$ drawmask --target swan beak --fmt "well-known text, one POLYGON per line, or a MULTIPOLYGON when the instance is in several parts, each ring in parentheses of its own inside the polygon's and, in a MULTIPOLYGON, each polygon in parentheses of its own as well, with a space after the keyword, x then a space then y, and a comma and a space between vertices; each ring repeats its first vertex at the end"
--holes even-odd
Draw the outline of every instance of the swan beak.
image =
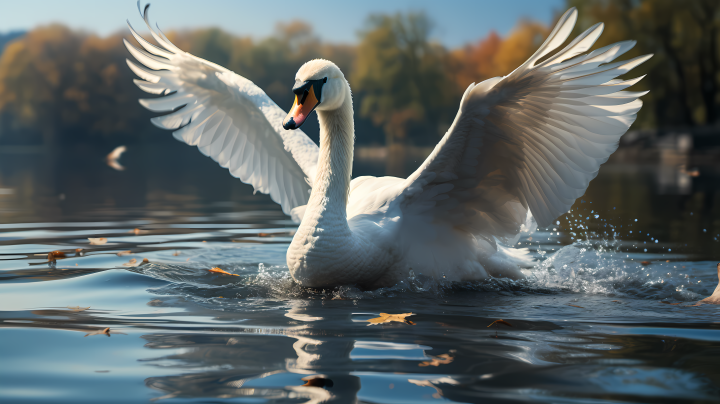
POLYGON ((284 129, 291 130, 299 128, 320 103, 318 95, 322 88, 322 84, 323 80, 314 80, 306 82, 302 85, 293 89, 295 93, 295 101, 289 113, 283 122, 284 129))

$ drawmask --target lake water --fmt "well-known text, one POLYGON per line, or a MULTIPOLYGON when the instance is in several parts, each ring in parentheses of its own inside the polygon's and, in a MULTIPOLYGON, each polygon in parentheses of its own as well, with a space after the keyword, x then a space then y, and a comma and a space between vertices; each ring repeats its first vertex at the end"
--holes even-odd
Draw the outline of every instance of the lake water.
MULTIPOLYGON (((119 403, 155 401, 169 403, 268 403, 577 402, 718 402, 720 395, 720 306, 689 306, 712 292, 717 283, 716 264, 720 258, 720 170, 703 166, 696 178, 668 166, 605 165, 584 196, 558 224, 522 239, 519 246, 530 248, 538 262, 527 280, 447 284, 416 274, 395 287, 367 292, 351 287, 319 291, 295 286, 285 267, 285 252, 296 226, 266 196, 258 195, 194 149, 175 142, 131 146, 120 162, 128 168, 117 172, 103 163, 107 150, 80 146, 45 154, 2 154, 0 162, 0 403, 119 403), (368 323, 382 313, 413 313, 408 322, 368 323), (47 252, 64 251, 67 257, 48 264, 47 252), (105 245, 89 245, 88 237, 108 238, 105 245), (207 272, 215 266, 238 276, 207 272)), ((355 174, 382 174, 383 165, 357 161, 355 174)))

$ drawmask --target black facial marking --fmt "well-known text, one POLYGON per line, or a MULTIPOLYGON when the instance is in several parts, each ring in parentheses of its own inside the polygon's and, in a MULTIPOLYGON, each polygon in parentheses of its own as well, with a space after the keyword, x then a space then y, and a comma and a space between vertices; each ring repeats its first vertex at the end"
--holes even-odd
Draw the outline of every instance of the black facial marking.
POLYGON ((294 129, 296 128, 296 124, 293 117, 290 117, 290 118, 287 122, 283 124, 284 129, 289 130, 294 129))

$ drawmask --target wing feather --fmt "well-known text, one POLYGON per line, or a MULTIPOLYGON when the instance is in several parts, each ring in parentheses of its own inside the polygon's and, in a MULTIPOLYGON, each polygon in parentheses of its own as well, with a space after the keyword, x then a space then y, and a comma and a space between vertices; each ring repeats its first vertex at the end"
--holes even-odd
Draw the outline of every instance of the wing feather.
POLYGON ((306 205, 317 165, 318 147, 301 130, 287 131, 282 128, 282 120, 285 114, 263 91, 248 80, 217 65, 184 52, 172 44, 160 30, 153 29, 149 22, 148 5, 143 12, 138 1, 140 13, 157 45, 151 43, 140 35, 129 24, 131 33, 141 47, 137 47, 124 39, 125 46, 138 63, 127 59, 128 66, 141 80, 134 80, 135 85, 145 91, 162 97, 139 100, 141 105, 154 112, 171 112, 151 119, 152 124, 164 129, 172 130, 175 138, 193 146, 229 170, 232 175, 253 186, 255 190, 269 194, 272 200, 280 204, 287 215, 295 207, 306 205))
POLYGON ((541 226, 549 225, 559 215, 567 211, 595 177, 600 167, 617 148, 619 139, 633 122, 642 105, 639 98, 648 92, 622 91, 642 79, 620 80, 616 79, 649 59, 651 54, 618 62, 614 60, 631 49, 635 41, 626 41, 606 46, 586 54, 603 31, 602 23, 592 26, 562 49, 537 63, 567 40, 577 18, 577 11, 573 8, 564 14, 548 38, 532 57, 507 76, 470 85, 462 98, 459 111, 451 127, 421 167, 404 182, 398 195, 389 201, 407 214, 428 214, 437 220, 484 237, 511 238, 518 233, 529 211, 541 226), (442 202, 428 205, 429 200, 442 202))

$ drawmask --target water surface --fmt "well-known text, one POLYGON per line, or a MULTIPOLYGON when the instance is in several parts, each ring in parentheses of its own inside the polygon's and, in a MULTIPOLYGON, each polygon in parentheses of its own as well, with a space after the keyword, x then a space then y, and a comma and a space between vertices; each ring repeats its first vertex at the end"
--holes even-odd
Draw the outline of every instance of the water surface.
MULTIPOLYGON (((0 161, 0 374, 0 401, 10 403, 115 403, 159 401, 170 403, 262 403, 581 402, 714 402, 720 397, 720 307, 690 305, 711 293, 717 283, 715 265, 720 258, 719 173, 712 167, 701 168, 699 177, 686 177, 672 167, 605 165, 586 194, 556 225, 519 240, 537 258, 537 265, 522 283, 503 280, 457 284, 442 283, 418 274, 393 287, 371 291, 348 287, 329 290, 307 290, 294 284, 285 267, 285 252, 296 226, 267 197, 256 194, 192 148, 172 143, 131 147, 121 162, 128 168, 120 173, 104 165, 102 151, 76 149, 45 155, 2 155, 0 161), (369 324, 382 313, 412 313, 408 323, 369 324), (64 251, 67 257, 48 264, 47 252, 64 251), (89 245, 88 237, 107 237, 105 245, 89 245), (216 266, 238 277, 207 272, 216 266)), ((356 162, 356 174, 382 174, 382 168, 367 162, 356 162)))

